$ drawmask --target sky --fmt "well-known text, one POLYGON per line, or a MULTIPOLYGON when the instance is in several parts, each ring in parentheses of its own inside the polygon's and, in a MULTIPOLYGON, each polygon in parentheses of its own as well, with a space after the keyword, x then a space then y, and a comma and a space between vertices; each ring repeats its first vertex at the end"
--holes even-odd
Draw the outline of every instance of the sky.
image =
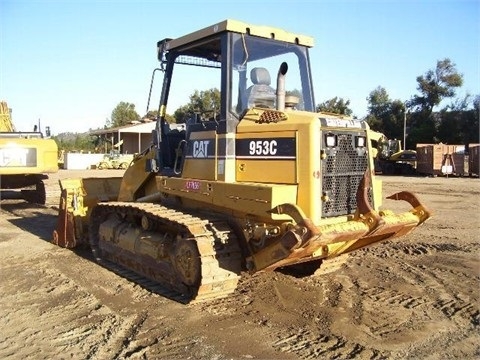
MULTIPOLYGON (((356 0, 287 0, 148 1, 0 0, 0 100, 6 101, 12 110, 13 121, 18 131, 31 131, 40 120, 42 129, 49 125, 53 135, 65 132, 82 132, 103 127, 115 107, 122 101, 133 103, 140 116, 145 115, 152 71, 157 65, 156 42, 165 38, 175 38, 227 19, 233 19, 257 25, 266 25, 313 37, 316 42, 310 53, 316 105, 337 96, 349 101, 354 115, 362 119, 367 113, 367 96, 378 86, 384 87, 392 100, 407 101, 418 92, 416 78, 435 68, 438 60, 450 58, 464 78, 464 84, 457 92, 457 98, 480 94, 480 0, 356 0)), ((174 99, 167 112, 173 113, 176 107, 188 103, 187 92, 184 99, 174 99)), ((159 104, 156 97, 151 103, 159 104)))

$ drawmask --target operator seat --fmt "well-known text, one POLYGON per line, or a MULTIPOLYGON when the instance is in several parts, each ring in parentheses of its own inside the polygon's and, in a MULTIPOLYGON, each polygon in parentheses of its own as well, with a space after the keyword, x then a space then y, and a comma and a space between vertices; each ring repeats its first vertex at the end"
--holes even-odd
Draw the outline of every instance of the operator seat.
POLYGON ((247 108, 250 108, 254 106, 259 107, 274 108, 275 101, 276 95, 276 91, 270 86, 271 82, 271 78, 269 73, 267 69, 260 67, 256 67, 251 70, 250 75, 251 80, 254 85, 250 86, 246 91, 245 99, 246 99, 247 108))

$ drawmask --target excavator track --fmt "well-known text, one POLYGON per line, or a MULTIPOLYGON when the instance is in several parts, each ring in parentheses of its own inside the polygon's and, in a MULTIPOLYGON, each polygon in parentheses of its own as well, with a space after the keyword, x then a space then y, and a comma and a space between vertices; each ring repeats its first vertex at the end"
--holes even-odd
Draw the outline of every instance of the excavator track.
POLYGON ((225 297, 232 293, 236 288, 242 268, 242 256, 236 235, 224 219, 199 213, 188 213, 157 204, 124 202, 98 203, 92 211, 89 231, 90 243, 94 256, 104 266, 162 295, 184 303, 200 302, 206 300, 225 297), (129 270, 123 271, 119 266, 129 270))

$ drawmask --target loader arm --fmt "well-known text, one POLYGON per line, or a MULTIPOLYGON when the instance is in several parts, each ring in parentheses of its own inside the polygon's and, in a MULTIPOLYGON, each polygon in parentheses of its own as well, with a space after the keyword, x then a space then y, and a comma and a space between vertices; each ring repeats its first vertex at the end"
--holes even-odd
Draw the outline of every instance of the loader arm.
POLYGON ((141 197, 148 195, 145 191, 146 185, 145 185, 150 179, 154 178, 155 172, 146 170, 151 163, 155 156, 155 149, 152 145, 143 152, 135 157, 130 165, 125 172, 121 183, 118 197, 118 201, 134 201, 141 197))

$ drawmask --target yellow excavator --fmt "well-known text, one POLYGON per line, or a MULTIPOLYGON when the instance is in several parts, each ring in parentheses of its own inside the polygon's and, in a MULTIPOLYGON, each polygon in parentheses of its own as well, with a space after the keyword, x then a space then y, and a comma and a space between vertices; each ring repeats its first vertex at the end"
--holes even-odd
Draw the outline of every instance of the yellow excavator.
POLYGON ((390 139, 382 133, 373 130, 369 130, 371 143, 372 142, 375 172, 378 174, 389 175, 412 175, 416 173, 417 158, 417 154, 415 150, 410 150, 404 149, 400 140, 396 139, 390 139))
POLYGON ((49 138, 49 131, 46 132, 46 138, 39 128, 35 128, 33 132, 22 132, 16 131, 11 117, 11 111, 5 101, 0 101, 0 200, 5 199, 23 199, 29 202, 41 204, 45 204, 46 200, 46 194, 44 180, 48 178, 48 173, 54 173, 58 171, 58 165, 57 161, 58 151, 57 145, 54 140, 49 138))
POLYGON ((411 210, 398 214, 379 208, 382 204, 382 182, 375 178, 372 152, 367 123, 349 118, 316 112, 309 55, 313 42, 311 37, 266 26, 257 26, 233 20, 226 20, 174 40, 169 38, 157 42, 159 69, 163 74, 158 117, 151 145, 136 157, 121 178, 73 178, 60 181, 62 192, 58 222, 52 242, 64 247, 89 246, 98 261, 108 267, 124 267, 178 295, 183 302, 203 301, 227 296, 234 291, 241 274, 283 269, 306 274, 317 272, 341 255, 386 240, 406 235, 431 217, 431 213, 413 193, 402 191, 388 198, 409 202, 411 210), (221 91, 220 106, 186 117, 184 126, 172 129, 166 121, 168 99, 197 90, 211 88, 213 83, 221 91))

